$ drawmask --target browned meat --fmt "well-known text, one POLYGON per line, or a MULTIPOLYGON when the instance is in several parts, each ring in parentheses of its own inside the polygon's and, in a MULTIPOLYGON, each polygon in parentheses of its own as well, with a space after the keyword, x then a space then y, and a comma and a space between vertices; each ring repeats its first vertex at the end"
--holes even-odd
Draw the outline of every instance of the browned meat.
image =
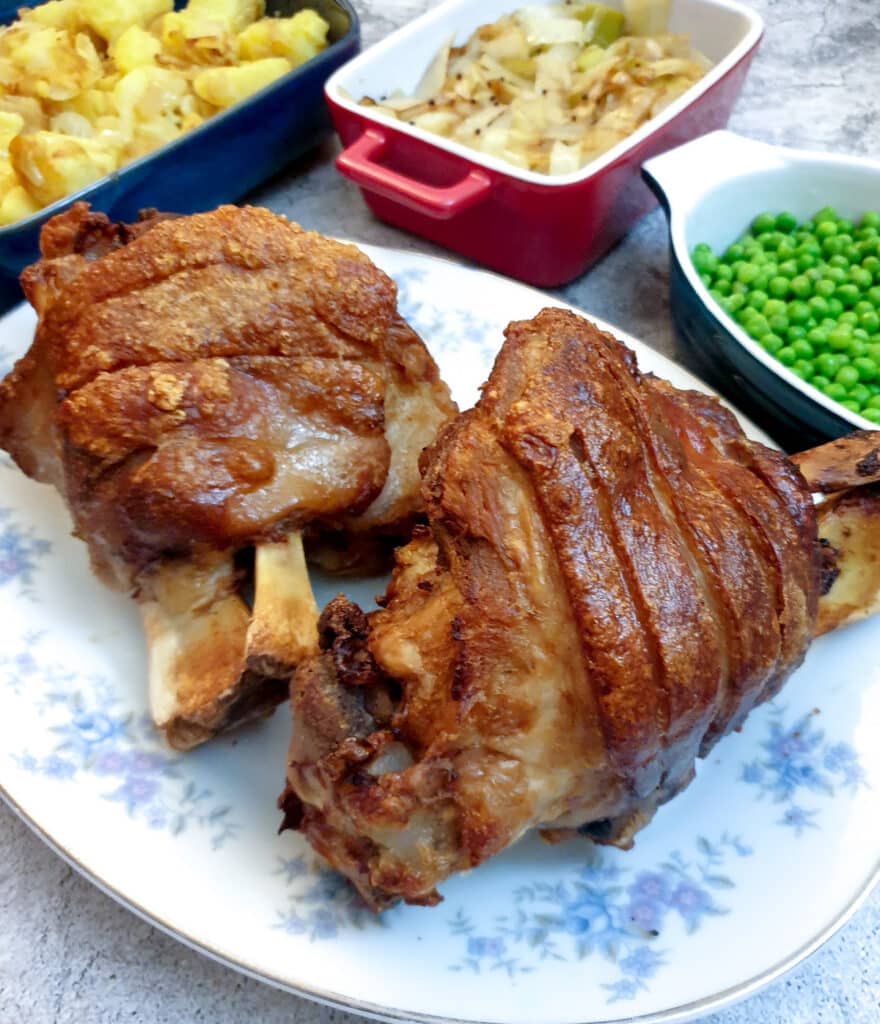
POLYGON ((305 231, 264 209, 227 207, 188 218, 147 217, 136 225, 116 225, 79 203, 44 226, 43 259, 25 271, 21 281, 40 318, 34 344, 0 387, 0 440, 27 474, 55 485, 67 499, 78 536, 87 541, 96 573, 140 597, 151 642, 153 708, 172 742, 185 747, 235 720, 230 707, 261 713, 280 699, 279 681, 316 642, 316 613, 303 562, 300 531, 314 524, 355 524, 359 531, 403 529, 419 509, 418 456, 455 409, 425 347, 397 313, 395 284, 356 249, 305 231), (242 572, 235 553, 255 547, 253 609, 241 604, 242 572))
POLYGON ((801 661, 814 633, 821 573, 814 507, 807 483, 785 456, 747 440, 733 417, 715 400, 640 374, 630 351, 586 321, 567 312, 547 309, 533 321, 513 324, 477 407, 457 418, 423 456, 423 490, 430 526, 402 550, 383 608, 363 620, 354 606, 339 597, 322 618, 322 652, 301 664, 292 687, 293 732, 283 804, 287 824, 297 827, 334 866, 348 875, 371 906, 380 910, 400 897, 412 903, 436 903, 436 885, 452 872, 472 868, 537 826, 556 839, 578 828, 600 841, 627 846, 657 807, 692 780, 695 760, 779 687, 801 661))

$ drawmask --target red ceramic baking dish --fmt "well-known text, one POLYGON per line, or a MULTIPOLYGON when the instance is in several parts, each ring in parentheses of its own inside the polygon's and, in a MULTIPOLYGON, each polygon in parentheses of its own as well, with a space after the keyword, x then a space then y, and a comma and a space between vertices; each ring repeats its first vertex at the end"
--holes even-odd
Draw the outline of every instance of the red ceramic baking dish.
POLYGON ((363 107, 358 102, 363 96, 383 97, 398 89, 410 94, 442 44, 451 37, 462 43, 476 27, 527 4, 526 0, 448 0, 342 67, 327 81, 326 94, 344 149, 336 162, 341 172, 359 185, 370 208, 381 219, 426 238, 500 272, 540 286, 557 286, 578 276, 610 248, 657 201, 639 176, 641 164, 651 157, 726 124, 764 27, 757 13, 731 0, 673 0, 669 30, 688 33, 694 46, 711 59, 714 66, 702 80, 659 115, 601 157, 573 174, 557 177, 528 171, 363 107))

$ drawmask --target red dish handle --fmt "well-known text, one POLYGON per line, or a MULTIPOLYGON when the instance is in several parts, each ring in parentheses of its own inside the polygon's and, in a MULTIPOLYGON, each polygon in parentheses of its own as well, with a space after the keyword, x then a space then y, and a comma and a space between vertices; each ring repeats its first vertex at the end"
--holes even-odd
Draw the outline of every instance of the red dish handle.
POLYGON ((448 219, 481 201, 491 189, 491 179, 482 170, 472 169, 459 183, 446 187, 437 187, 421 182, 374 162, 386 149, 388 140, 384 133, 368 128, 356 141, 339 155, 336 162, 338 169, 357 184, 418 212, 436 219, 448 219))

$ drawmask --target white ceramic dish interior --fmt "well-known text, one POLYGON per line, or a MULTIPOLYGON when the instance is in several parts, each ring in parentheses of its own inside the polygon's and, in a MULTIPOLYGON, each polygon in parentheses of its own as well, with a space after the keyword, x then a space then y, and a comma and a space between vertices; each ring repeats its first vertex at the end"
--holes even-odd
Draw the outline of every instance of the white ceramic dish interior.
MULTIPOLYGON (((384 97, 398 90, 411 94, 441 46, 452 37, 461 44, 476 28, 522 6, 536 6, 528 0, 448 0, 342 66, 327 82, 326 93, 338 104, 376 122, 391 124, 398 130, 510 177, 547 186, 564 186, 598 173, 629 149, 659 129, 714 86, 755 44, 763 32, 763 20, 752 10, 732 0, 673 0, 669 25, 670 31, 689 34, 692 44, 715 64, 706 76, 669 107, 601 157, 572 174, 553 177, 524 169, 400 121, 391 119, 357 103, 363 96, 384 97)), ((620 8, 620 0, 605 0, 611 6, 620 8)), ((538 0, 542 6, 550 0, 538 0)))
POLYGON ((855 217, 880 205, 880 161, 777 147, 725 131, 716 131, 646 162, 644 170, 660 184, 668 199, 671 245, 685 276, 702 300, 743 348, 792 387, 859 429, 877 430, 877 425, 840 405, 804 381, 768 353, 755 341, 714 301, 689 257, 695 245, 706 241, 714 251, 723 251, 747 228, 750 220, 760 212, 788 210, 801 220, 810 217, 830 202, 842 216, 855 217))

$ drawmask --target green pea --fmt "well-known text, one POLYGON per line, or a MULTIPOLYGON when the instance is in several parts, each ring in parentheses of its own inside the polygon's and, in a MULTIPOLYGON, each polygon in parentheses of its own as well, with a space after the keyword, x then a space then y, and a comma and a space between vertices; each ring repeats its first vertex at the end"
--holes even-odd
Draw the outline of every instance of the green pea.
POLYGON ((841 365, 836 356, 831 353, 822 353, 816 358, 815 363, 816 367, 820 374, 830 379, 834 377, 841 365))
POLYGON ((788 278, 777 275, 771 278, 768 283, 767 290, 770 295, 778 299, 783 299, 787 297, 790 289, 790 283, 788 278))
POLYGON ((770 332, 770 327, 767 319, 760 314, 756 313, 749 321, 747 329, 751 336, 759 340, 765 335, 770 332))
POLYGON ((744 247, 738 243, 734 243, 726 249, 723 257, 724 263, 733 264, 744 260, 745 252, 744 247))
POLYGON ((797 324, 805 324, 811 319, 811 311, 806 302, 794 300, 787 304, 787 313, 791 322, 797 324))
POLYGON ((723 296, 731 295, 732 286, 730 280, 720 280, 716 279, 714 283, 715 290, 719 292, 723 296))
POLYGON ((852 365, 845 365, 840 368, 835 376, 835 381, 848 389, 859 382, 861 378, 858 369, 852 365))
POLYGON ((876 409, 880 410, 880 394, 874 394, 866 403, 869 408, 876 409))
MULTIPOLYGON (((768 317, 768 322, 772 331, 780 335, 785 334, 787 337, 792 328, 789 323, 789 319, 784 313, 772 315, 768 317)), ((803 328, 796 329, 803 331, 803 328)))
POLYGON ((847 259, 850 264, 858 264, 863 257, 863 254, 855 244, 850 244, 844 249, 843 254, 847 259))
POLYGON ((865 354, 853 359, 852 366, 857 370, 860 381, 870 381, 875 380, 880 372, 880 365, 865 354))
POLYGON ((775 227, 776 219, 771 213, 761 213, 751 222, 751 230, 756 236, 767 232, 773 231, 775 227))
POLYGON ((838 227, 836 221, 832 219, 825 219, 817 223, 815 231, 817 238, 825 240, 833 237, 838 234, 838 227))
POLYGON ((808 235, 798 246, 796 250, 797 255, 809 254, 817 257, 821 257, 821 246, 812 235, 808 235))
MULTIPOLYGON (((786 347, 783 339, 777 335, 771 332, 767 332, 758 339, 760 345, 770 354, 778 357, 780 352, 786 347)), ((796 358, 792 353, 792 362, 796 358)))
POLYGON ((861 409, 860 404, 850 398, 839 401, 839 403, 842 407, 856 414, 860 413, 861 409))
POLYGON ((815 358, 816 354, 814 347, 804 338, 793 342, 790 346, 798 359, 811 359, 815 358))
POLYGON ((875 255, 867 255, 861 262, 862 267, 870 272, 875 279, 877 278, 880 273, 880 259, 875 255))
POLYGON ((841 255, 846 247, 846 242, 836 237, 826 237, 822 244, 823 254, 829 257, 837 255, 841 255))
POLYGON ((826 221, 836 222, 838 216, 835 210, 830 206, 825 206, 813 216, 813 223, 817 226, 826 221))
POLYGON ((791 367, 792 372, 805 381, 810 381, 815 375, 815 371, 812 363, 805 360, 797 360, 791 367))
POLYGON ((720 280, 732 281, 734 275, 731 267, 724 263, 719 262, 715 269, 714 273, 717 280, 722 281, 720 280))
POLYGON ((866 211, 859 220, 859 228, 874 228, 880 231, 880 212, 874 211, 866 211))
POLYGON ((812 284, 809 279, 802 275, 797 275, 791 280, 790 284, 791 290, 796 297, 800 299, 805 299, 812 294, 812 284))
POLYGON ((851 233, 854 229, 855 226, 852 220, 845 218, 838 218, 837 223, 839 233, 851 233))
POLYGON ((880 307, 880 285, 874 285, 865 292, 865 299, 870 302, 876 308, 880 307))
POLYGON ((864 299, 860 299, 853 308, 852 311, 860 317, 864 314, 874 312, 874 307, 864 299))
POLYGON ((811 384, 820 390, 825 390, 823 389, 828 386, 833 382, 827 377, 817 373, 812 379, 811 384))
POLYGON ((880 315, 872 310, 861 314, 859 318, 859 325, 869 335, 876 335, 880 329, 880 315))
POLYGON ((713 279, 711 275, 703 273, 699 274, 700 279, 707 288, 711 288, 713 283, 713 279))
POLYGON ((742 283, 749 284, 753 282, 755 278, 759 275, 760 271, 759 267, 753 263, 744 262, 739 267, 737 271, 737 280, 742 283))
POLYGON ((846 271, 849 267, 850 261, 842 254, 833 255, 827 262, 828 266, 846 271))
POLYGON ((860 327, 854 327, 853 332, 853 339, 862 341, 866 345, 870 342, 870 335, 860 327))
POLYGON ((828 328, 821 326, 809 329, 806 335, 807 338, 814 347, 822 348, 827 346, 828 340, 828 328))
POLYGON ((791 213, 787 211, 783 211, 778 214, 775 219, 775 230, 787 233, 791 233, 796 229, 798 222, 795 216, 791 213))
POLYGON ((759 290, 753 290, 747 298, 747 304, 757 310, 762 311, 769 298, 766 292, 759 290))
POLYGON ((828 312, 828 303, 826 299, 820 295, 813 295, 806 301, 813 315, 820 319, 825 317, 828 312))
POLYGON ((819 297, 827 299, 833 295, 836 288, 836 283, 832 280, 824 278, 815 283, 814 287, 815 297, 819 297))
POLYGON ((766 251, 775 251, 783 240, 785 236, 780 232, 773 230, 760 235, 759 242, 762 248, 766 251))
POLYGON ((865 384, 859 383, 849 389, 849 396, 850 400, 857 402, 860 408, 866 404, 871 397, 871 392, 865 384))
POLYGON ((880 424, 880 408, 869 408, 862 411, 861 415, 872 422, 880 424))
POLYGON ((845 324, 853 328, 858 324, 858 314, 856 314, 854 310, 847 310, 839 315, 837 319, 839 324, 845 324))
MULTIPOLYGON (((775 351, 775 356, 783 365, 792 366, 797 360, 797 355, 792 346, 784 346, 775 351)), ((767 349, 767 340, 772 337, 775 338, 775 335, 767 335, 762 340, 762 345, 767 349)))
POLYGON ((865 356, 867 352, 867 345, 865 339, 853 336, 847 346, 846 353, 852 361, 859 357, 865 356))
POLYGON ((823 390, 827 397, 839 402, 846 399, 847 393, 847 389, 842 383, 835 381, 828 385, 823 390))
POLYGON ((741 294, 733 294, 725 297, 724 304, 726 311, 732 314, 736 312, 745 305, 745 296, 741 294))
POLYGON ((873 359, 880 364, 880 343, 869 343, 866 349, 866 355, 873 359))
POLYGON ((799 269, 796 260, 792 259, 785 259, 778 264, 778 271, 780 275, 790 279, 798 275, 799 269))
POLYGON ((818 262, 817 258, 809 253, 805 253, 797 257, 797 264, 800 271, 803 272, 807 271, 816 267, 818 262))
POLYGON ((848 273, 848 277, 851 283, 861 290, 866 290, 871 287, 873 280, 873 276, 871 272, 860 266, 855 266, 850 268, 848 273))
POLYGON ((847 350, 852 339, 852 332, 848 325, 839 325, 828 333, 828 345, 833 351, 838 352, 847 350))
POLYGON ((839 286, 835 292, 835 297, 847 308, 853 307, 859 299, 860 292, 858 287, 853 284, 846 283, 839 286))
POLYGON ((843 302, 835 295, 828 299, 829 315, 833 318, 839 317, 844 310, 843 302))

